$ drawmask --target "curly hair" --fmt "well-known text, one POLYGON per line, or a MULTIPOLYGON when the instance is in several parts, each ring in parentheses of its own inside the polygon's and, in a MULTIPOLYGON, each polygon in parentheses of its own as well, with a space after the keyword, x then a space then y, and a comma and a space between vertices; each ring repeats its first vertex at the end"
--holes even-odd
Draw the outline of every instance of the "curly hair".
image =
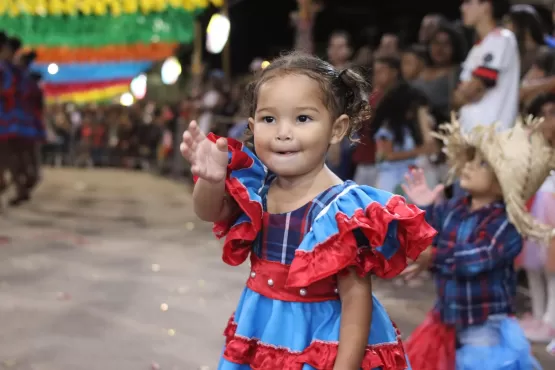
POLYGON ((354 142, 354 136, 370 117, 370 108, 368 101, 370 86, 361 74, 350 68, 338 71, 329 63, 317 57, 302 52, 292 52, 275 59, 269 66, 260 72, 256 79, 247 86, 245 97, 245 104, 249 116, 253 118, 257 107, 258 94, 262 85, 272 79, 280 76, 294 74, 307 76, 317 82, 321 87, 323 103, 328 107, 331 116, 334 120, 345 113, 350 119, 347 135, 354 142))
POLYGON ((426 46, 427 48, 427 60, 429 64, 434 65, 430 53, 430 45, 437 35, 443 33, 447 34, 449 38, 451 44, 452 52, 451 62, 454 64, 460 64, 464 62, 466 58, 468 50, 468 46, 463 33, 458 28, 453 25, 449 23, 442 23, 432 35, 431 34, 430 40, 426 46))

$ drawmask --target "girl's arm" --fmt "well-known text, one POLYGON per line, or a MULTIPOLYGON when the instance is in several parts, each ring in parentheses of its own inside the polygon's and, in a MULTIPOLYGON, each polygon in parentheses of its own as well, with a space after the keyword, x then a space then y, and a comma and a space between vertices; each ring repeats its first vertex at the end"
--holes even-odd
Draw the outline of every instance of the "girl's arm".
POLYGON ((393 145, 392 141, 382 139, 376 141, 378 158, 383 160, 390 161, 398 161, 402 160, 411 159, 419 156, 426 153, 424 149, 425 145, 415 148, 411 150, 403 151, 394 151, 393 145))
POLYGON ((338 287, 341 300, 341 315, 339 345, 338 353, 333 370, 359 370, 364 356, 368 340, 372 318, 372 291, 371 276, 360 277, 355 273, 353 269, 349 269, 347 275, 338 277, 338 287))
POLYGON ((555 76, 529 81, 524 81, 520 88, 519 93, 519 98, 521 102, 525 102, 539 94, 549 92, 555 89, 555 76))
POLYGON ((227 193, 225 187, 225 179, 215 184, 199 178, 193 190, 193 198, 194 210, 196 214, 201 220, 209 222, 216 222, 225 220, 230 218, 238 211, 238 206, 227 193))

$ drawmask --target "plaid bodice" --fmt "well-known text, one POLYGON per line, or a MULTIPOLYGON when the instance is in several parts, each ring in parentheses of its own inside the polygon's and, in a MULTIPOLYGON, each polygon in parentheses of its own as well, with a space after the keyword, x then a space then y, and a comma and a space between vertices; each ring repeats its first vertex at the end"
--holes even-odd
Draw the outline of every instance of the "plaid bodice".
POLYGON ((313 221, 324 208, 334 199, 338 196, 343 189, 343 185, 337 185, 330 188, 321 193, 311 201, 297 209, 290 212, 278 214, 271 214, 267 212, 267 204, 266 200, 269 187, 275 176, 269 176, 262 190, 261 195, 264 210, 262 228, 254 245, 254 251, 258 257, 264 259, 290 265, 295 255, 295 251, 299 246, 305 235, 311 228, 313 221))

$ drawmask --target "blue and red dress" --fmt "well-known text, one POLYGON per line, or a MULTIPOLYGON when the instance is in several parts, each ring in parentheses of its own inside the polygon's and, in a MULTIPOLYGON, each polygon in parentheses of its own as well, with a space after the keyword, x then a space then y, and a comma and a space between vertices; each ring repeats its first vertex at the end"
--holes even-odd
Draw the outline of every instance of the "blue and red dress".
POLYGON ((16 136, 18 131, 17 119, 15 114, 16 108, 16 99, 17 75, 12 64, 8 62, 0 62, 0 140, 4 140, 16 136))
MULTIPOLYGON (((237 308, 224 332, 226 342, 218 370, 307 370, 316 369, 329 370, 333 368, 338 349, 341 314, 341 303, 337 288, 337 276, 351 266, 360 276, 372 273, 385 278, 396 276, 406 267, 407 258, 415 259, 431 243, 436 232, 424 221, 424 212, 413 205, 407 205, 402 197, 349 181, 329 188, 307 204, 294 211, 282 214, 271 214, 266 211, 265 202, 267 190, 272 180, 263 164, 240 142, 228 138, 229 158, 226 186, 228 194, 234 198, 241 210, 236 219, 229 222, 215 224, 214 231, 218 237, 226 237, 223 249, 223 261, 231 265, 239 265, 250 257, 251 271, 237 308)), ((371 328, 361 370, 401 370, 410 369, 397 329, 378 300, 374 296, 371 328)), ((215 141, 216 137, 209 134, 209 140, 215 141)))

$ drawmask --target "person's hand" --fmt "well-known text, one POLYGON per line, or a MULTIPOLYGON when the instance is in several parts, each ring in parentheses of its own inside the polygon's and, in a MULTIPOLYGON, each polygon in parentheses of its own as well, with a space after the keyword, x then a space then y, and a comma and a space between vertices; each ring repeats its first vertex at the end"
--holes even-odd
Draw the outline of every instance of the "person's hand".
POLYGON ((421 169, 415 169, 405 175, 405 182, 407 183, 401 185, 402 189, 410 200, 418 206, 425 207, 433 204, 441 195, 444 189, 444 185, 440 184, 433 189, 431 189, 427 184, 424 173, 421 169))
POLYGON ((227 139, 223 138, 219 138, 216 143, 211 142, 200 130, 196 122, 192 121, 188 128, 183 135, 183 141, 179 147, 183 156, 191 165, 191 172, 196 176, 209 182, 216 183, 224 180, 227 172, 228 158, 228 152, 227 139))
POLYGON ((428 270, 431 266, 433 261, 433 257, 432 246, 430 246, 420 254, 416 261, 405 269, 401 274, 401 275, 406 281, 411 280, 419 276, 423 271, 428 270))

